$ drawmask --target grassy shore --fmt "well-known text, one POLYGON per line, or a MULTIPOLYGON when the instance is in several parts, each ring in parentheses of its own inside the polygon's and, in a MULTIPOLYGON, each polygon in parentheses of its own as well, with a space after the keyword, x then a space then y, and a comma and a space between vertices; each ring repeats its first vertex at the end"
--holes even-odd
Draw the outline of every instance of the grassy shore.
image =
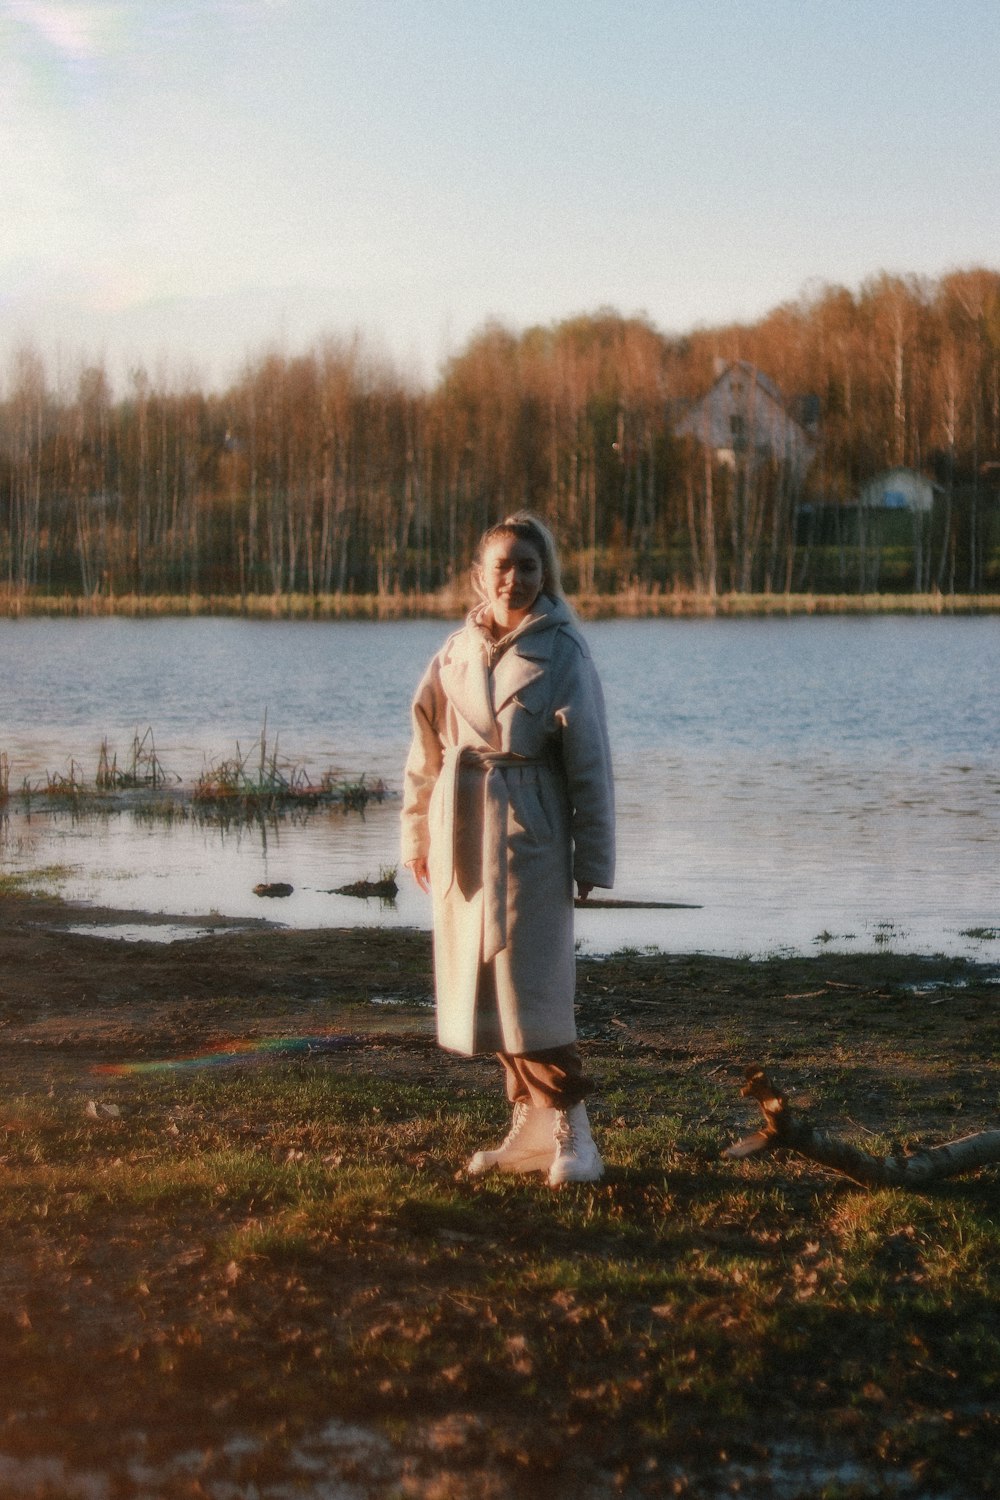
MULTIPOLYGON (((751 961, 646 954, 580 962, 581 1045, 598 1087, 592 1113, 609 1170, 603 1183, 551 1193, 540 1177, 468 1179, 462 1163, 505 1128, 495 1063, 447 1056, 432 1041, 429 939, 418 932, 232 930, 173 944, 115 942, 71 931, 80 915, 42 896, 0 895, 0 1003, 2 1311, 0 1494, 51 1497, 408 1497, 412 1500, 754 1495, 774 1500, 994 1496, 1000 1483, 1000 1221, 995 1167, 924 1193, 864 1189, 791 1156, 726 1162, 721 1150, 757 1123, 739 1091, 746 1065, 767 1062, 812 1117, 880 1152, 997 1125, 996 966, 882 954, 751 961)), ((86 913, 90 926, 118 914, 86 913)))
MULTIPOLYGON (((0 617, 127 617, 212 616, 263 619, 372 620, 415 618, 460 618, 473 602, 471 593, 460 587, 428 593, 399 593, 379 595, 302 594, 228 595, 193 594, 152 596, 129 593, 83 596, 0 592, 0 617)), ((860 594, 726 593, 710 594, 684 590, 653 589, 634 587, 612 594, 575 594, 571 601, 582 618, 682 618, 840 614, 972 614, 1000 612, 1000 594, 920 594, 872 593, 860 594)))

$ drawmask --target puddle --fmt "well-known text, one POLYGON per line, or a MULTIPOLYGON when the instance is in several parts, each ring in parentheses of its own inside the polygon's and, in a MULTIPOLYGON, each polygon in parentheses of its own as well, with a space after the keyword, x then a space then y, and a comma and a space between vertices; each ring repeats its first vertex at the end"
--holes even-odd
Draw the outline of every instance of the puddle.
POLYGON ((175 923, 123 923, 118 925, 106 924, 77 924, 64 929, 74 935, 91 936, 114 941, 167 943, 206 937, 223 931, 237 931, 246 929, 228 927, 223 929, 213 926, 182 926, 175 923))
POLYGON ((897 1496, 902 1500, 956 1500, 958 1492, 946 1488, 928 1489, 915 1474, 868 1465, 849 1457, 822 1456, 812 1451, 803 1443, 775 1443, 769 1461, 759 1464, 731 1463, 717 1470, 709 1481, 711 1487, 705 1491, 715 1500, 742 1493, 765 1497, 769 1500, 798 1500, 805 1495, 874 1495, 897 1496))
POLYGON ((421 999, 415 999, 411 996, 388 994, 390 995, 371 995, 366 1003, 374 1006, 385 1007, 406 1007, 420 1009, 425 1009, 433 1007, 435 1003, 433 997, 427 996, 421 999))
MULTIPOLYGON (((302 1437, 283 1457, 280 1471, 275 1473, 273 1444, 252 1434, 235 1434, 218 1445, 190 1448, 167 1457, 152 1454, 144 1433, 126 1436, 123 1454, 113 1468, 74 1467, 59 1457, 18 1458, 0 1453, 0 1484, 6 1494, 60 1496, 64 1500, 113 1500, 124 1493, 143 1495, 189 1492, 214 1500, 370 1500, 395 1492, 405 1469, 405 1459, 382 1434, 334 1419, 319 1431, 302 1437)), ((913 1473, 867 1464, 848 1456, 822 1455, 797 1442, 775 1443, 769 1459, 756 1463, 730 1462, 698 1477, 696 1492, 690 1472, 681 1466, 663 1470, 661 1477, 675 1492, 699 1493, 707 1500, 723 1500, 734 1494, 749 1494, 768 1500, 797 1500, 805 1494, 878 1494, 900 1500, 956 1500, 961 1492, 946 1485, 929 1488, 913 1473)))
POLYGON ((943 991, 948 992, 968 988, 968 980, 963 979, 926 981, 906 985, 902 987, 905 992, 919 997, 936 995, 943 991))
POLYGON ((0 1453, 0 1485, 4 1494, 57 1495, 66 1500, 113 1500, 124 1493, 152 1496, 178 1492, 178 1487, 211 1500, 246 1500, 250 1495, 265 1500, 369 1500, 394 1488, 402 1465, 386 1439, 376 1432, 333 1419, 320 1431, 304 1438, 286 1455, 284 1477, 257 1478, 261 1470, 273 1473, 272 1445, 250 1434, 236 1434, 218 1446, 190 1449, 163 1459, 150 1454, 144 1433, 126 1438, 127 1450, 113 1470, 72 1466, 60 1457, 20 1458, 0 1453))
MULTIPOLYGON (((929 980, 902 986, 903 992, 919 997, 941 996, 944 991, 944 999, 950 992, 957 992, 968 988, 970 981, 964 978, 955 978, 940 980, 929 980)), ((983 974, 978 977, 978 982, 990 985, 1000 984, 1000 971, 995 973, 983 974)), ((931 999, 931 1003, 942 1003, 940 999, 931 999)))

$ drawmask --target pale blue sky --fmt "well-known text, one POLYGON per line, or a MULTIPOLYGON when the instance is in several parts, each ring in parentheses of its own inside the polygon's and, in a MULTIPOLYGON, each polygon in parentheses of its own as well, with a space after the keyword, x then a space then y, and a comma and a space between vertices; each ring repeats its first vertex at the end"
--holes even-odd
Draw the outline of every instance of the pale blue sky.
POLYGON ((758 316, 817 281, 856 286, 881 269, 938 275, 957 266, 1000 265, 1000 11, 997 0, 350 0, 0 0, 0 352, 28 339, 67 372, 83 358, 104 358, 116 373, 137 362, 219 383, 269 344, 295 353, 325 335, 360 331, 399 365, 428 377, 489 317, 517 328, 607 306, 646 314, 666 332, 758 316))

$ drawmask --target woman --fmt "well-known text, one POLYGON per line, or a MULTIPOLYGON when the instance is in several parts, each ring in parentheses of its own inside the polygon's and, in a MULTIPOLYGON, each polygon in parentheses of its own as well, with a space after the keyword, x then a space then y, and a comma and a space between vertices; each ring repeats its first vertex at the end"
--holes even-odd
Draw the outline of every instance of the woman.
POLYGON ((523 511, 490 528, 481 539, 472 574, 481 602, 430 663, 413 704, 413 742, 406 766, 403 813, 403 861, 433 901, 438 1038, 442 1047, 467 1055, 491 1049, 500 1056, 513 1113, 511 1128, 500 1148, 476 1152, 467 1170, 546 1171, 550 1185, 599 1179, 604 1167, 591 1135, 584 1099, 591 1089, 576 1045, 573 880, 583 901, 595 886, 611 886, 614 872, 614 814, 612 777, 602 691, 586 645, 561 591, 555 545, 546 527, 523 511))

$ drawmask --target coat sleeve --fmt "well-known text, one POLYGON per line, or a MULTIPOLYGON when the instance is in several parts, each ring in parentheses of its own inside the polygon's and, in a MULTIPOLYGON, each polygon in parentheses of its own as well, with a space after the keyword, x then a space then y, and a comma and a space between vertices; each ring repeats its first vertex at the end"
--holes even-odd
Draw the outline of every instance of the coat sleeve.
POLYGON ((574 847, 573 872, 575 880, 606 888, 613 886, 615 869, 615 821, 613 777, 603 693, 598 675, 585 644, 570 636, 565 669, 561 672, 555 715, 561 730, 561 748, 571 807, 571 829, 574 847))
POLYGON ((413 735, 404 773, 401 849, 403 863, 429 855, 428 808, 433 790, 442 766, 443 748, 438 728, 439 716, 443 706, 443 695, 438 677, 439 661, 435 658, 422 679, 412 704, 413 735))

